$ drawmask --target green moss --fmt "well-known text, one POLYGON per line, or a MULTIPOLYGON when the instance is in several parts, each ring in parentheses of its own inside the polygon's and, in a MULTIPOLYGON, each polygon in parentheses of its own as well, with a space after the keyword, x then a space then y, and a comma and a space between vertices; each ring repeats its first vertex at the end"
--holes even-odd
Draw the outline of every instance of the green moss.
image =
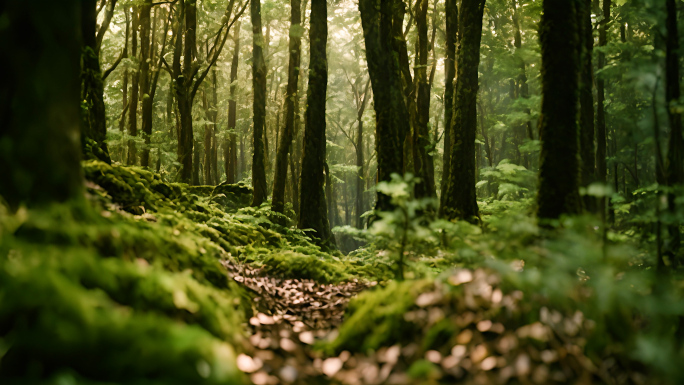
POLYGON ((288 278, 311 279, 320 283, 337 283, 349 279, 349 275, 345 271, 344 264, 330 259, 326 260, 314 255, 307 255, 291 252, 282 252, 268 255, 262 260, 264 273, 270 276, 288 278))

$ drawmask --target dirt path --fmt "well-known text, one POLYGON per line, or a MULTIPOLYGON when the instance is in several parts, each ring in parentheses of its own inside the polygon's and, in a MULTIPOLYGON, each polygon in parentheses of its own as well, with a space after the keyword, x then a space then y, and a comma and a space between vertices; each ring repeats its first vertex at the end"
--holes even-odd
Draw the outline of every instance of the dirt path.
POLYGON ((322 359, 321 354, 313 349, 313 344, 322 339, 333 338, 336 334, 336 328, 341 324, 345 309, 351 297, 370 286, 356 281, 333 285, 319 284, 311 280, 291 279, 279 279, 261 276, 259 270, 223 262, 234 280, 254 293, 254 317, 248 320, 253 332, 245 347, 245 353, 238 357, 238 367, 249 375, 254 384, 328 384, 350 358, 348 353, 337 357, 322 359))

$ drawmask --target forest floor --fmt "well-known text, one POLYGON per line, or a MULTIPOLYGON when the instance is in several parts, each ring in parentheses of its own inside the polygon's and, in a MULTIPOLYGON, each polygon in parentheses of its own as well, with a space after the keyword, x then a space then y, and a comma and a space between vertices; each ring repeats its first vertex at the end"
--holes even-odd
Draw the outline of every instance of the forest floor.
POLYGON ((546 241, 526 214, 488 218, 488 234, 466 224, 437 223, 438 229, 416 231, 420 238, 431 231, 453 231, 448 248, 413 239, 406 249, 406 280, 396 280, 392 252, 377 240, 346 255, 321 251, 298 230, 271 223, 269 207, 248 208, 251 192, 245 185, 191 186, 164 182, 160 176, 141 169, 86 161, 87 204, 60 205, 47 209, 0 213, 0 383, 87 384, 135 383, 145 379, 145 384, 445 384, 449 383, 478 384, 652 384, 644 362, 657 363, 664 378, 679 378, 681 365, 659 358, 662 351, 677 358, 676 345, 666 345, 658 332, 670 328, 674 305, 681 300, 681 287, 656 301, 649 294, 654 277, 633 269, 644 261, 642 250, 622 243, 603 248, 593 222, 566 223, 567 230, 546 241), (647 315, 657 327, 654 335, 642 325, 647 315))

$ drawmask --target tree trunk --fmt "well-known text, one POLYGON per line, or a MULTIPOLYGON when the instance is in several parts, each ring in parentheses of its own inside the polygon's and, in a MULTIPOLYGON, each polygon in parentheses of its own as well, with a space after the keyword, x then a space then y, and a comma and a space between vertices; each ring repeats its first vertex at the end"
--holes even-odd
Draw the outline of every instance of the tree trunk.
POLYGON ((457 0, 446 0, 445 8, 446 18, 446 39, 445 70, 444 117, 444 146, 440 202, 440 206, 443 206, 448 185, 451 151, 453 134, 451 124, 453 109, 454 82, 456 71, 456 46, 458 38, 458 11, 457 0))
POLYGON ((444 204, 440 210, 443 216, 448 219, 462 219, 475 222, 479 216, 476 198, 475 175, 476 171, 475 158, 475 142, 477 127, 477 110, 478 70, 480 59, 480 46, 483 16, 485 0, 463 0, 460 11, 458 61, 458 73, 454 96, 454 110, 450 126, 453 134, 447 193, 444 200, 444 204))
MULTIPOLYGON (((360 0, 359 3, 366 50, 366 54, 373 93, 374 107, 376 115, 376 146, 378 170, 377 175, 377 181, 390 181, 392 174, 397 173, 401 174, 403 170, 403 139, 408 131, 408 113, 402 92, 402 81, 397 51, 394 44, 393 19, 394 7, 404 6, 393 0, 386 1, 372 0, 360 0)), ((379 192, 377 192, 376 211, 388 211, 393 209, 390 197, 379 192)))
POLYGON ((325 179, 324 170, 326 166, 326 103, 328 74, 326 49, 328 36, 327 17, 327 5, 326 0, 311 0, 311 11, 309 77, 305 120, 304 143, 301 176, 301 193, 300 200, 302 207, 307 208, 300 211, 299 224, 299 229, 311 230, 306 233, 313 238, 318 244, 327 247, 334 247, 335 241, 330 231, 324 188, 325 179))
POLYGON ((415 80, 417 84, 417 109, 416 124, 413 131, 413 154, 415 175, 421 179, 421 182, 416 185, 416 190, 415 194, 417 198, 430 197, 435 197, 434 175, 430 175, 430 156, 428 152, 431 145, 429 131, 430 93, 431 89, 427 72, 429 43, 428 34, 427 12, 428 10, 428 0, 418 0, 416 4, 416 20, 418 35, 416 58, 415 80))
MULTIPOLYGON (((119 131, 123 134, 125 127, 126 119, 125 119, 128 108, 128 94, 129 72, 127 69, 124 69, 123 89, 122 102, 122 106, 123 110, 121 118, 119 122, 119 131)), ((126 20, 124 49, 122 57, 123 59, 127 59, 129 56, 128 51, 130 35, 130 29, 129 12, 126 6, 125 12, 126 20)), ((121 160, 123 163, 123 155, 124 153, 123 146, 122 144, 121 155, 121 160)))
POLYGON ((83 179, 80 163, 81 156, 80 135, 80 60, 83 41, 80 29, 81 1, 67 0, 56 2, 28 2, 21 0, 5 0, 2 4, 3 20, 10 20, 0 30, 0 72, 6 75, 0 83, 0 168, 3 174, 0 186, 0 194, 13 210, 21 204, 35 206, 81 198, 83 179))
POLYGON ((99 159, 108 163, 112 163, 106 142, 106 114, 104 100, 104 86, 100 64, 96 33, 97 13, 95 0, 84 0, 81 4, 81 31, 83 39, 81 76, 82 86, 82 120, 83 118, 81 141, 85 158, 92 158, 99 159))
MULTIPOLYGON (((581 0, 577 4, 579 37, 580 44, 579 49, 579 57, 581 61, 580 68, 579 94, 580 106, 580 147, 581 169, 581 186, 586 188, 595 181, 594 115, 593 94, 592 90, 593 84, 593 75, 592 56, 594 39, 593 39, 591 19, 591 0, 581 0)), ((596 211, 596 202, 594 197, 587 195, 583 198, 585 210, 592 212, 596 211)))
POLYGON ((263 141, 266 113, 265 109, 266 103, 266 70, 263 53, 264 39, 262 31, 261 12, 261 4, 260 0, 252 0, 251 5, 251 16, 253 32, 253 65, 252 69, 253 79, 253 90, 254 94, 253 103, 253 151, 252 174, 252 182, 254 190, 253 197, 252 206, 260 206, 267 198, 267 190, 265 164, 264 141, 263 141))
POLYGON ((579 73, 578 36, 576 9, 574 3, 563 0, 543 0, 543 14, 540 25, 540 37, 542 53, 542 101, 540 123, 540 134, 542 142, 540 158, 540 177, 537 214, 540 219, 556 219, 565 214, 576 214, 580 212, 581 206, 578 188, 580 168, 578 156, 579 137, 577 118, 578 77, 579 73))
POLYGON ((140 41, 141 49, 140 72, 140 86, 142 101, 142 122, 141 126, 143 139, 145 144, 141 152, 140 163, 142 167, 146 168, 149 166, 150 144, 150 139, 152 131, 152 117, 153 101, 150 96, 150 76, 151 46, 150 42, 151 26, 151 14, 152 0, 144 0, 144 2, 140 7, 140 41))
MULTIPOLYGON (((606 130, 605 109, 604 105, 605 99, 605 81, 602 74, 596 81, 597 91, 596 137, 596 180, 605 184, 607 181, 607 167, 606 163, 607 149, 606 130)), ((610 16, 611 0, 603 0, 603 17, 599 27, 599 47, 605 47, 607 43, 607 29, 610 16)), ((598 199, 598 211, 604 218, 606 209, 606 198, 602 197, 598 199)), ((601 71, 605 65, 605 54, 601 50, 598 54, 598 71, 601 71)))
POLYGON ((226 183, 236 183, 238 179, 237 166, 237 136, 235 132, 236 127, 237 105, 236 101, 238 69, 239 65, 240 37, 240 31, 241 25, 239 20, 235 25, 235 30, 233 40, 234 44, 234 48, 231 66, 230 81, 230 95, 228 117, 228 127, 229 133, 228 138, 224 144, 224 159, 226 174, 226 183))
MULTIPOLYGON (((212 176, 212 133, 213 127, 209 124, 204 124, 204 166, 203 170, 204 174, 204 184, 207 185, 211 184, 212 176)), ((206 87, 202 94, 203 107, 205 111, 205 117, 207 120, 212 121, 212 116, 211 107, 208 103, 207 97, 206 93, 207 93, 206 87)))
POLYGON ((289 50, 288 80, 285 98, 285 123, 280 140, 276 156, 274 182, 272 201, 272 210, 279 213, 284 213, 285 194, 285 187, 287 179, 288 155, 292 147, 295 119, 295 106, 297 95, 301 50, 301 0, 291 0, 291 16, 289 50))
MULTIPOLYGON (((670 189, 667 197, 669 210, 673 218, 676 218, 677 213, 675 201, 684 181, 684 140, 682 136, 682 127, 681 114, 675 110, 674 104, 678 102, 680 97, 680 87, 679 58, 678 54, 679 48, 677 17, 677 11, 675 0, 666 0, 667 17, 666 22, 667 31, 666 50, 666 101, 668 105, 668 111, 670 130, 668 145, 667 166, 667 184, 670 189)), ((680 267, 684 262, 680 251, 681 245, 681 238, 679 228, 680 222, 675 220, 668 226, 669 240, 666 253, 671 259, 674 267, 680 267)))
MULTIPOLYGON (((137 136, 137 116, 139 93, 139 69, 132 71, 131 78, 131 98, 129 106, 129 114, 128 135, 133 137, 137 136)), ((137 33, 139 22, 138 11, 138 7, 133 7, 132 12, 131 46, 131 57, 135 59, 138 55, 137 51, 138 47, 138 33, 137 33)), ((133 165, 137 164, 137 150, 135 141, 132 139, 128 139, 128 151, 126 165, 133 165)))

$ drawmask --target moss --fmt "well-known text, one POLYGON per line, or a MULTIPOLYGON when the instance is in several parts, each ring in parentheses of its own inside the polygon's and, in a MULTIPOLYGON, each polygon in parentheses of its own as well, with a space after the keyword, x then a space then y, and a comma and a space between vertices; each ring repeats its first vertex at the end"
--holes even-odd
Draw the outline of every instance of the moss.
POLYGON ((313 255, 305 255, 292 252, 282 252, 280 253, 267 255, 263 260, 263 271, 270 276, 288 278, 311 279, 320 283, 337 283, 351 278, 345 271, 344 264, 331 260, 326 260, 313 255))

